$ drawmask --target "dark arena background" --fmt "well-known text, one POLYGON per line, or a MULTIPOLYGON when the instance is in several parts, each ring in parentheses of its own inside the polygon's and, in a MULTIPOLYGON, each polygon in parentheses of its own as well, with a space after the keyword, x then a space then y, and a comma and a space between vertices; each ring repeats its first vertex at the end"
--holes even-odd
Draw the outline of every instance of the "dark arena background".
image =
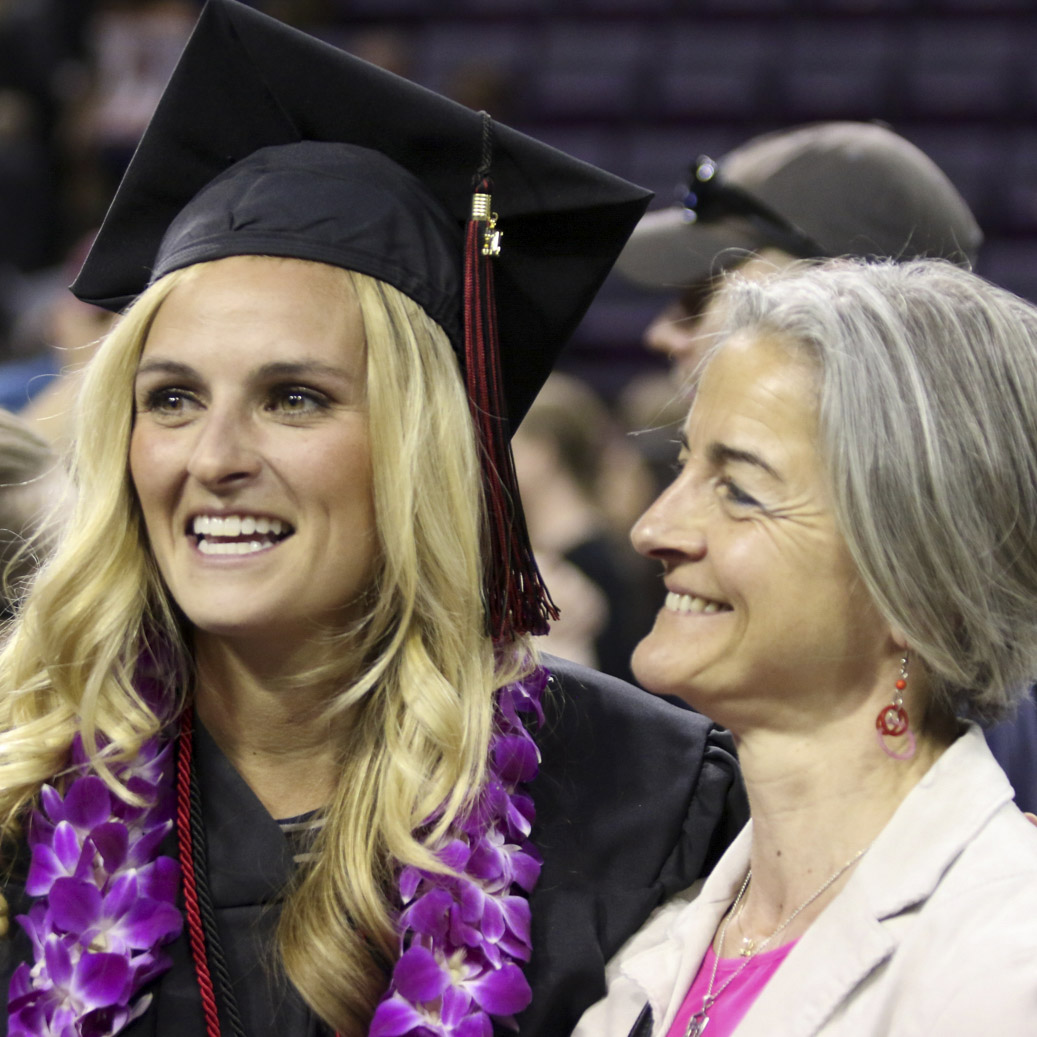
MULTIPOLYGON (((468 104, 656 191, 656 206, 669 204, 688 164, 700 154, 718 156, 756 133, 820 119, 881 120, 923 149, 945 170, 972 207, 987 237, 977 271, 1029 299, 1037 298, 1037 2, 1027 0, 255 0, 251 5, 468 104)), ((200 6, 193 0, 0 0, 0 346, 6 359, 22 360, 41 344, 30 319, 37 298, 75 267, 84 240, 98 220, 200 6)), ((631 376, 660 363, 642 349, 638 336, 658 302, 612 279, 584 322, 565 361, 610 399, 631 376)))

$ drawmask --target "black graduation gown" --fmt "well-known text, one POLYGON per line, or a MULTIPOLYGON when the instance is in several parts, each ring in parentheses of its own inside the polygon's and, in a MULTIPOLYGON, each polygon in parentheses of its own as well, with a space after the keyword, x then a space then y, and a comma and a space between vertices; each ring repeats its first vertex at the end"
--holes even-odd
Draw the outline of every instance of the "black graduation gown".
MULTIPOLYGON (((561 660, 546 660, 554 676, 545 700, 546 721, 536 736, 544 759, 531 789, 536 806, 534 840, 545 862, 532 902, 533 959, 525 970, 533 991, 532 1005, 519 1018, 521 1037, 566 1037, 585 1008, 604 994, 604 963, 658 904, 708 871, 748 816, 730 737, 698 714, 673 707, 627 684, 561 660)), ((277 909, 270 906, 293 869, 290 846, 282 832, 204 729, 197 727, 196 759, 208 845, 210 887, 225 954, 247 1037, 326 1037, 327 1033, 270 965, 277 909)), ((127 1037, 200 1037, 206 1030, 185 934, 167 948, 175 964, 149 988, 155 1000, 147 1012, 122 1032, 127 1037)), ((13 939, 0 942, 0 998, 5 1006, 11 972, 29 953, 27 938, 12 922, 13 939)), ((11 882, 6 889, 13 915, 25 910, 20 887, 11 882)))

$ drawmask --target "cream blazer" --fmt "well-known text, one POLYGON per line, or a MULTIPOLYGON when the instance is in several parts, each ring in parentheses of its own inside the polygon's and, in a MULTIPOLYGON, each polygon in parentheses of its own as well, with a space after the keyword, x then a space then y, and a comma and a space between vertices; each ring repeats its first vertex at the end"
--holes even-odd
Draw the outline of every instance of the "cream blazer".
MULTIPOLYGON (((799 941, 736 1030, 738 1037, 1037 1037, 1037 831, 1013 804, 1011 787, 974 724, 941 757, 906 798, 840 892, 799 941)), ((724 855, 708 879, 661 907, 607 965, 608 995, 584 1013, 573 1037, 627 1037, 647 1001, 652 1006, 654 1037, 666 1034, 717 926, 745 876, 751 839, 751 821, 724 855)))

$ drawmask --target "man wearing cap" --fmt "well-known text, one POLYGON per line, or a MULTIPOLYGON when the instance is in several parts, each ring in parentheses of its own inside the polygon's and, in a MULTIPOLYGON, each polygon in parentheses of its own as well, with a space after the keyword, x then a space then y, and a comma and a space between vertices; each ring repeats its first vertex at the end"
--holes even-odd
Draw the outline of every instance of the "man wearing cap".
POLYGON ((890 258, 941 257, 962 265, 973 264, 983 236, 968 206, 943 172, 916 146, 879 124, 830 121, 757 136, 716 161, 702 156, 694 165, 684 204, 653 212, 642 219, 615 266, 625 278, 650 291, 679 295, 651 323, 645 333, 645 345, 670 357, 681 376, 691 374, 719 321, 709 285, 714 277, 733 268, 754 279, 795 259, 843 256, 890 258))

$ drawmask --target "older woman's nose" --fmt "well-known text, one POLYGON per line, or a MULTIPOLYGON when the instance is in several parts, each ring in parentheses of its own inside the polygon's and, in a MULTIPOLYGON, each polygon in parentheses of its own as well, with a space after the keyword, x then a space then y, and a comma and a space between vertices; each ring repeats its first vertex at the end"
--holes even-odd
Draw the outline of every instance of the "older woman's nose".
POLYGON ((631 532, 631 540, 635 549, 644 556, 661 560, 677 557, 693 559, 701 557, 706 551, 705 529, 698 505, 697 495, 680 475, 655 501, 635 524, 631 532))
POLYGON ((188 472, 201 483, 214 490, 235 485, 254 476, 260 468, 260 457, 250 436, 247 419, 239 415, 211 410, 200 424, 188 463, 188 472))

